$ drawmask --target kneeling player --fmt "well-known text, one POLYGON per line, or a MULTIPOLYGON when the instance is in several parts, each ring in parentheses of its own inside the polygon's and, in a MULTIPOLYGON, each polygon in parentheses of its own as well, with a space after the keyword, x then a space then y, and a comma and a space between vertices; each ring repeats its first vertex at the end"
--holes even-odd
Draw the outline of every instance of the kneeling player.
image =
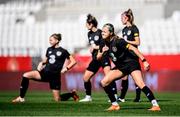
POLYGON ((32 80, 45 82, 49 82, 50 87, 52 91, 53 95, 55 101, 59 101, 61 100, 63 101, 68 99, 71 97, 73 97, 74 101, 78 101, 79 100, 79 96, 77 95, 75 91, 73 91, 70 93, 59 95, 60 93, 60 89, 61 85, 60 81, 61 73, 65 73, 66 72, 73 67, 76 63, 75 59, 71 56, 67 50, 59 46, 59 42, 61 41, 61 34, 52 34, 49 39, 49 44, 50 42, 51 47, 48 48, 46 54, 46 58, 40 62, 37 68, 37 70, 35 70, 24 73, 22 79, 20 89, 20 95, 12 101, 13 103, 20 102, 24 102, 25 100, 24 98, 29 85, 29 80, 32 80), (67 66, 63 68, 64 63, 66 59, 70 61, 68 65, 67 66))

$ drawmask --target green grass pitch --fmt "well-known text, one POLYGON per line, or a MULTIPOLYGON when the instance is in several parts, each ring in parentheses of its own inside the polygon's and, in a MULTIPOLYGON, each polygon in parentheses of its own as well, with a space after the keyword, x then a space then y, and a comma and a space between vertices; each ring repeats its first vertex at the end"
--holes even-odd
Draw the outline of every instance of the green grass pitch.
MULTIPOLYGON (((157 112, 151 112, 147 110, 147 109, 151 107, 151 105, 148 101, 144 94, 142 94, 141 102, 139 103, 134 103, 133 101, 135 94, 135 92, 128 92, 125 103, 119 103, 121 107, 122 108, 118 111, 114 112, 107 112, 103 110, 107 108, 111 105, 110 104, 106 95, 103 91, 101 92, 93 92, 92 97, 93 95, 93 101, 88 103, 85 103, 75 102, 71 99, 68 101, 60 102, 58 103, 53 101, 52 98, 51 92, 45 92, 29 91, 26 96, 26 102, 24 103, 12 104, 11 100, 18 95, 18 91, 12 92, 7 92, 1 91, 0 94, 0 116, 180 116, 180 93, 155 93, 156 98, 157 98, 162 110, 163 111, 157 112)), ((80 95, 80 99, 84 97, 84 93, 80 92, 77 93, 80 95)))

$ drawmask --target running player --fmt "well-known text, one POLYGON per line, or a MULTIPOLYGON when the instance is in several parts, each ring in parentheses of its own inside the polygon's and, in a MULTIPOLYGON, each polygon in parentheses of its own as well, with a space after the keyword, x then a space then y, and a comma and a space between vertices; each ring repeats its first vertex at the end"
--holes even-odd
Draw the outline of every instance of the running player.
MULTIPOLYGON (((134 23, 134 18, 133 13, 131 9, 128 9, 128 10, 123 13, 122 12, 121 18, 122 24, 125 25, 125 26, 122 31, 122 35, 126 42, 132 45, 137 48, 138 48, 139 44, 140 46, 139 30, 135 24, 134 23)), ((128 88, 128 75, 123 78, 122 79, 121 87, 122 85, 121 92, 121 93, 119 97, 118 96, 118 101, 125 102, 125 96, 127 92, 128 88)), ((140 102, 140 98, 141 90, 135 83, 136 91, 136 99, 135 97, 134 102, 140 102)), ((139 60, 138 56, 136 55, 132 52, 132 55, 133 53, 135 59, 139 60)))
POLYGON ((35 70, 24 73, 22 79, 20 89, 20 95, 12 101, 13 103, 20 102, 24 102, 25 100, 25 98, 24 98, 29 85, 29 80, 32 80, 45 82, 49 82, 50 88, 52 90, 53 96, 55 101, 66 100, 70 98, 71 97, 73 97, 74 101, 78 101, 79 97, 76 93, 74 90, 73 92, 60 95, 61 82, 60 81, 61 73, 65 73, 73 67, 76 63, 76 62, 72 55, 70 55, 68 51, 65 49, 59 46, 59 42, 61 41, 61 34, 52 34, 49 39, 49 44, 50 42, 51 47, 48 48, 46 54, 46 58, 40 62, 37 68, 37 70, 35 70), (63 67, 65 60, 69 60, 69 64, 65 67, 63 69, 63 67))
POLYGON ((113 25, 108 23, 109 24, 105 24, 102 30, 102 36, 103 38, 106 42, 107 46, 104 46, 102 50, 102 54, 101 52, 98 52, 97 58, 99 59, 101 58, 103 54, 108 54, 111 58, 114 64, 115 64, 115 68, 112 69, 101 81, 101 83, 105 91, 110 99, 112 104, 107 110, 108 111, 116 111, 120 109, 120 107, 117 102, 115 97, 111 91, 110 92, 110 88, 109 84, 113 81, 117 79, 121 78, 126 75, 131 75, 135 82, 141 89, 145 94, 149 100, 152 104, 152 108, 148 109, 151 111, 159 111, 161 110, 152 92, 144 83, 140 65, 139 66, 139 61, 135 58, 131 51, 133 51, 139 58, 142 62, 144 66, 144 68, 147 72, 150 68, 150 66, 149 64, 144 57, 139 51, 137 48, 128 43, 123 39, 118 37, 114 32, 114 27, 113 25))
MULTIPOLYGON (((85 72, 83 77, 85 90, 86 90, 86 94, 85 98, 80 100, 80 102, 87 102, 92 101, 91 92, 91 88, 92 88, 90 79, 94 76, 101 66, 102 68, 103 66, 103 70, 106 75, 110 70, 110 62, 108 56, 103 56, 101 60, 97 60, 96 55, 97 57, 98 50, 102 50, 101 49, 104 45, 105 44, 102 38, 101 33, 102 32, 101 30, 97 28, 98 23, 95 17, 90 14, 87 15, 86 26, 89 31, 88 34, 88 38, 90 46, 90 51, 92 54, 92 60, 89 65, 85 72)), ((117 91, 115 82, 112 82, 111 87, 112 85, 111 89, 115 95, 116 97, 117 95, 117 91)))

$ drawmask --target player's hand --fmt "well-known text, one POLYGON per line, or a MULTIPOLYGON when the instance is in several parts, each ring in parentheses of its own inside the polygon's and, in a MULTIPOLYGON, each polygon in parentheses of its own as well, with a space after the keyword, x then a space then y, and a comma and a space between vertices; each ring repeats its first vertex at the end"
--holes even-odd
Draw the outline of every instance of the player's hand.
POLYGON ((109 47, 105 46, 102 48, 103 53, 104 52, 105 52, 109 50, 109 47))
POLYGON ((126 36, 124 37, 122 38, 127 42, 128 41, 126 36))
POLYGON ((95 44, 91 44, 90 49, 91 54, 94 50, 98 50, 99 48, 100 47, 95 44))
POLYGON ((101 60, 102 56, 102 53, 98 52, 97 57, 96 55, 97 60, 101 60))
POLYGON ((66 73, 68 70, 66 67, 62 69, 61 72, 62 73, 66 73))
POLYGON ((40 71, 44 68, 44 66, 42 62, 41 61, 37 67, 37 70, 40 71))
POLYGON ((90 53, 93 53, 94 48, 92 47, 89 48, 90 53))
POLYGON ((149 71, 150 69, 150 64, 146 61, 143 62, 144 68, 145 71, 149 71))

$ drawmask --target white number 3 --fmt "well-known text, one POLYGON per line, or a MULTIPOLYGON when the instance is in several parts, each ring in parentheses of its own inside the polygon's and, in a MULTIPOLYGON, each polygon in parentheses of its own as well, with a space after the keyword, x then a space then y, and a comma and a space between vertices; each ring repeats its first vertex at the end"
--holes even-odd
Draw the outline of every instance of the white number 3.
POLYGON ((49 63, 54 64, 55 62, 55 55, 51 55, 49 61, 49 63))

